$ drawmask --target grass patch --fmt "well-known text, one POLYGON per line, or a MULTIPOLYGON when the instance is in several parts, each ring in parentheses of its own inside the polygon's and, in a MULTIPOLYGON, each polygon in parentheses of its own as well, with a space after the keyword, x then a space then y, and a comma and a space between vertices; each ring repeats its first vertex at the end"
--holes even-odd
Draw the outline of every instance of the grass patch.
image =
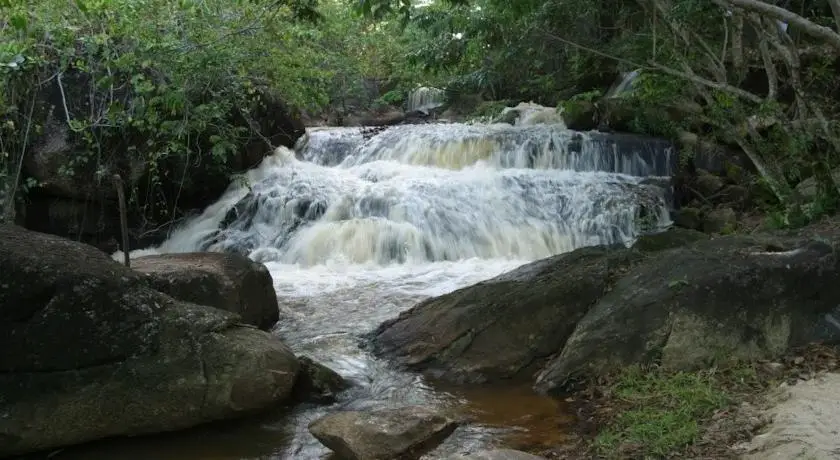
POLYGON ((716 369, 693 372, 667 372, 657 368, 631 367, 622 372, 608 387, 609 397, 615 404, 613 408, 614 415, 595 438, 594 447, 598 455, 605 458, 661 458, 675 455, 698 441, 703 434, 706 423, 714 416, 742 400, 744 395, 759 382, 757 373, 751 366, 740 366, 723 371, 716 369))

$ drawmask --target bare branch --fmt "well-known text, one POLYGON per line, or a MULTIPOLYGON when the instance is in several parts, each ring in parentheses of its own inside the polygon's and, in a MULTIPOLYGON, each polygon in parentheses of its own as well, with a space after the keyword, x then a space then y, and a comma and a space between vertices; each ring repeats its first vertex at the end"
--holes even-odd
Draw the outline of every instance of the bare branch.
POLYGON ((742 12, 735 10, 733 14, 732 55, 732 60, 735 72, 737 76, 737 83, 739 83, 745 78, 746 72, 746 62, 744 58, 743 40, 744 26, 744 18, 742 12))
POLYGON ((36 96, 33 97, 27 117, 27 123, 16 170, 14 178, 11 184, 8 201, 6 204, 7 208, 5 210, 6 219, 8 222, 12 222, 15 214, 15 196, 22 173, 23 165, 27 151, 26 151, 29 140, 30 131, 32 126, 32 118, 36 100, 36 96))
POLYGON ((750 15, 750 19, 756 29, 759 33, 759 49, 761 54, 768 85, 768 93, 765 100, 771 101, 776 99, 778 91, 778 73, 770 51, 767 39, 761 32, 764 28, 759 16, 754 13, 750 15))
POLYGON ((764 99, 757 95, 737 87, 725 83, 715 82, 701 77, 688 70, 684 71, 679 71, 651 61, 650 65, 654 68, 666 74, 685 79, 694 83, 700 84, 707 87, 716 89, 727 92, 757 104, 761 104, 764 99))
POLYGON ((690 73, 677 70, 652 61, 649 65, 644 65, 587 47, 548 32, 543 30, 542 32, 545 36, 559 41, 582 50, 619 62, 626 63, 635 67, 643 69, 654 69, 669 75, 685 79, 704 86, 724 91, 758 104, 762 102, 763 98, 737 87, 725 83, 715 82, 696 75, 692 72, 690 73))
POLYGON ((840 34, 840 0, 828 0, 830 7, 834 17, 837 30, 840 34))
MULTIPOLYGON (((769 4, 759 0, 712 0, 716 3, 724 7, 738 7, 750 11, 758 13, 764 16, 782 21, 799 28, 804 32, 813 37, 823 40, 840 51, 840 34, 827 27, 821 26, 799 15, 784 8, 769 4)), ((837 3, 839 0, 833 0, 832 3, 837 3)), ((832 4, 832 10, 836 6, 832 4)))

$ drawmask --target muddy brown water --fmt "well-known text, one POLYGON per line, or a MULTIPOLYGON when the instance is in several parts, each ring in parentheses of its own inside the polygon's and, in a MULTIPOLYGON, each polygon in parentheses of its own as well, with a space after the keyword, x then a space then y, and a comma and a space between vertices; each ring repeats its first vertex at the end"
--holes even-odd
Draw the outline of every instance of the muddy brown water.
MULTIPOLYGON (((329 452, 308 452, 304 449, 295 452, 292 448, 296 438, 294 416, 283 410, 242 420, 216 423, 188 430, 165 434, 128 438, 117 438, 63 449, 27 457, 27 460, 47 457, 68 460, 233 460, 256 459, 264 460, 287 459, 330 458, 329 452)), ((527 386, 510 387, 457 387, 437 388, 452 396, 451 415, 468 420, 472 431, 483 431, 482 435, 492 435, 494 445, 538 451, 550 449, 567 442, 575 421, 568 408, 562 401, 536 394, 527 386)), ((476 443, 477 438, 470 439, 469 430, 461 429, 458 438, 476 443)), ((462 451, 469 450, 462 447, 454 450, 462 451)), ((429 457, 437 457, 433 451, 429 457)))

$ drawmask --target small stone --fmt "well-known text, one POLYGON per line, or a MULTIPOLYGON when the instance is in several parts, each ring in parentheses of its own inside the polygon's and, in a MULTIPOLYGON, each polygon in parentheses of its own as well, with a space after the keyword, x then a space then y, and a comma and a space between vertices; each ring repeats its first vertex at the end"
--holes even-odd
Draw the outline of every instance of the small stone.
POLYGON ((299 401, 303 401, 319 403, 331 403, 335 401, 337 393, 349 387, 349 383, 333 370, 306 357, 300 357, 299 360, 301 366, 297 381, 294 390, 295 398, 299 401))
POLYGON ((533 455, 525 452, 509 449, 494 449, 490 450, 484 450, 469 454, 463 455, 455 455, 447 457, 446 460, 545 460, 544 457, 533 455))
POLYGON ((805 361, 804 357, 798 356, 794 358, 794 364, 796 365, 800 365, 805 361))
POLYGON ((335 413, 316 420, 309 425, 309 431, 321 443, 336 453, 340 458, 348 460, 382 460, 398 458, 415 459, 442 443, 457 427, 457 422, 432 410, 417 406, 410 406, 402 408, 371 411, 348 411, 335 413))

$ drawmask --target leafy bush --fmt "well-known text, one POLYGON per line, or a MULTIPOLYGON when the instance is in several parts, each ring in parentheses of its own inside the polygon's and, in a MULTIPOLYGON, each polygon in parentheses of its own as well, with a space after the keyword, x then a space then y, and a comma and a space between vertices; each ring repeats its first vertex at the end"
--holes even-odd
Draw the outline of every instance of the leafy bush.
POLYGON ((0 0, 0 27, 0 177, 15 177, 22 157, 34 138, 46 131, 48 120, 68 128, 75 152, 62 170, 66 175, 101 183, 114 172, 123 172, 139 165, 146 171, 140 186, 130 190, 130 202, 140 210, 159 218, 172 213, 178 205, 173 201, 198 169, 227 177, 233 165, 229 162, 257 137, 262 136, 254 112, 276 115, 273 99, 295 108, 315 113, 345 96, 342 89, 361 86, 356 82, 370 73, 386 73, 381 53, 370 53, 379 31, 366 33, 366 23, 348 15, 349 7, 338 2, 326 2, 321 10, 330 14, 321 16, 314 0, 50 0, 28 1, 0 0), (163 184, 178 182, 177 190, 166 190, 163 184))

